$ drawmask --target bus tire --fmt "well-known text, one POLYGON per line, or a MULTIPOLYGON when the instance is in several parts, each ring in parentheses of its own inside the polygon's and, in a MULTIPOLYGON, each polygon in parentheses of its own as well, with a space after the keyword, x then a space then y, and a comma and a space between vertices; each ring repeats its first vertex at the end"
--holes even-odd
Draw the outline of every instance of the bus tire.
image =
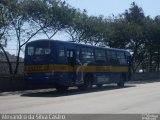
POLYGON ((78 89, 83 90, 87 90, 92 88, 92 83, 93 79, 92 75, 86 75, 84 78, 84 84, 82 86, 78 86, 78 89))
POLYGON ((92 75, 86 75, 84 79, 84 88, 87 89, 91 89, 92 87, 92 83, 93 79, 92 75))
POLYGON ((69 87, 67 86, 60 85, 56 85, 55 87, 57 91, 64 91, 68 90, 69 87))
POLYGON ((126 76, 125 75, 121 75, 120 80, 121 81, 117 83, 117 86, 120 87, 124 87, 125 82, 126 80, 126 76))

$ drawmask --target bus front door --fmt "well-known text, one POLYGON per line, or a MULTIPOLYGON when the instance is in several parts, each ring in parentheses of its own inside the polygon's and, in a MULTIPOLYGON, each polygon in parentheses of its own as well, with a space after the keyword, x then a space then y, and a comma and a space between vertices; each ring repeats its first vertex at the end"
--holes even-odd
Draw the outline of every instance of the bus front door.
POLYGON ((75 70, 76 59, 75 56, 75 50, 71 49, 67 49, 67 57, 68 67, 69 65, 68 69, 69 73, 68 71, 68 79, 70 84, 75 84, 76 76, 76 74, 74 70, 75 70))

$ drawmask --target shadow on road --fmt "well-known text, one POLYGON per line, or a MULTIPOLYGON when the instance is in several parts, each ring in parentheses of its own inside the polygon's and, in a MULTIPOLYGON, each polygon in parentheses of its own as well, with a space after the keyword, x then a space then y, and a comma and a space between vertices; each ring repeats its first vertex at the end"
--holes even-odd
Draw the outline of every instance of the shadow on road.
MULTIPOLYGON (((73 95, 79 94, 83 94, 87 93, 96 92, 104 91, 108 90, 123 89, 123 88, 118 88, 117 86, 110 84, 107 85, 102 87, 103 88, 98 88, 94 87, 93 89, 86 91, 79 90, 76 88, 72 88, 65 92, 58 92, 53 88, 50 87, 46 88, 42 88, 44 87, 40 88, 32 89, 32 88, 21 90, 11 90, 7 92, 8 91, 0 92, 0 96, 17 95, 33 97, 57 97, 73 95)), ((155 79, 151 80, 142 80, 130 81, 126 83, 124 88, 125 88, 132 87, 136 87, 136 85, 140 84, 144 84, 155 83, 160 82, 160 79, 155 79)))
POLYGON ((151 83, 160 82, 160 79, 153 79, 151 80, 135 80, 127 82, 130 84, 144 84, 151 83))
POLYGON ((59 92, 54 89, 51 91, 52 90, 48 91, 44 91, 30 92, 22 94, 21 96, 26 97, 57 97, 68 96, 80 94, 91 93, 105 91, 120 89, 123 89, 131 87, 137 87, 134 85, 126 85, 126 86, 122 88, 115 86, 109 85, 111 86, 104 86, 100 88, 94 87, 92 89, 88 90, 80 90, 76 88, 72 88, 68 90, 63 92, 59 92))

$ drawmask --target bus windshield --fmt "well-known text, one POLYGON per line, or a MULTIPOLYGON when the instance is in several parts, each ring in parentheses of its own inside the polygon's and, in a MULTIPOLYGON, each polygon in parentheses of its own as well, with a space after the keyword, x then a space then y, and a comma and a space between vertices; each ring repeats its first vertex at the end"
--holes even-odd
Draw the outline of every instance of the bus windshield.
POLYGON ((51 53, 52 55, 51 51, 52 49, 50 48, 52 48, 50 44, 50 42, 48 42, 40 41, 36 43, 35 42, 31 43, 26 46, 26 57, 25 55, 26 59, 26 63, 28 64, 32 64, 30 63, 35 64, 37 64, 35 63, 40 64, 44 64, 50 61, 51 53))
POLYGON ((28 46, 27 51, 27 55, 30 56, 36 55, 40 56, 47 55, 51 54, 51 48, 44 47, 40 47, 28 46))

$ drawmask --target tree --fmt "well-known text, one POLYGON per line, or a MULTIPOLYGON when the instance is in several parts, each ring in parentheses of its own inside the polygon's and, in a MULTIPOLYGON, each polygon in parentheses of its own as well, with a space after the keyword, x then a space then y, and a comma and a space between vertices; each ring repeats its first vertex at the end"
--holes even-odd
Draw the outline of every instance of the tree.
POLYGON ((123 14, 128 26, 128 32, 129 36, 128 41, 128 49, 130 49, 133 53, 132 60, 133 58, 133 71, 135 72, 138 67, 143 61, 144 55, 145 55, 144 48, 145 50, 144 46, 145 48, 144 43, 145 43, 144 30, 144 22, 145 18, 142 8, 135 4, 135 3, 134 1, 131 5, 131 9, 130 7, 128 11, 127 9, 124 14, 123 14))
POLYGON ((4 48, 5 46, 6 48, 7 43, 7 39, 5 37, 6 30, 9 23, 9 22, 6 17, 4 13, 3 14, 4 8, 3 4, 2 3, 6 3, 4 2, 6 1, 0 1, 3 2, 1 3, 0 4, 0 48, 4 54, 8 63, 9 69, 10 74, 14 73, 13 72, 11 63, 8 57, 7 53, 4 48))
POLYGON ((128 24, 125 20, 118 18, 120 19, 113 21, 115 22, 110 22, 108 26, 107 37, 106 44, 111 47, 114 48, 119 48, 123 49, 127 48, 128 42, 130 38, 129 37, 129 28, 128 24))
POLYGON ((7 0, 4 2, 6 3, 2 5, 4 6, 3 14, 5 14, 7 20, 11 22, 10 23, 6 29, 9 34, 5 37, 7 37, 7 39, 11 39, 17 41, 18 45, 17 55, 16 66, 14 70, 13 74, 17 74, 18 69, 19 65, 20 52, 23 46, 28 42, 36 35, 41 31, 44 26, 41 28, 35 27, 31 25, 33 24, 30 17, 28 17, 28 12, 27 14, 26 8, 28 4, 25 3, 27 2, 16 0, 11 0, 13 1, 7 0), (13 34, 13 36, 9 36, 12 34, 13 34), (13 37, 14 36, 16 37, 13 37))
POLYGON ((86 32, 86 27, 88 23, 87 21, 88 17, 87 13, 86 12, 85 10, 82 14, 80 11, 75 11, 75 13, 73 17, 71 22, 70 23, 70 24, 65 30, 68 34, 71 40, 77 42, 77 43, 84 42, 85 42, 85 40, 84 36, 86 32))
POLYGON ((103 18, 103 16, 96 17, 92 16, 88 18, 88 24, 86 26, 86 31, 85 36, 86 42, 90 43, 91 44, 96 45, 100 44, 98 45, 104 44, 105 39, 107 38, 106 34, 106 30, 107 26, 106 22, 103 18))
POLYGON ((70 8, 69 7, 65 2, 55 1, 57 0, 52 1, 48 0, 43 0, 37 1, 34 0, 30 1, 26 1, 27 6, 26 8, 29 16, 34 24, 32 25, 38 25, 35 27, 39 27, 42 28, 42 33, 46 35, 48 39, 50 39, 58 32, 64 29, 69 25, 73 15, 75 11, 74 9, 70 8))
POLYGON ((144 14, 143 9, 140 7, 134 2, 132 3, 131 4, 131 9, 130 7, 128 11, 127 9, 124 13, 124 17, 127 21, 131 23, 132 22, 138 24, 143 24, 143 21, 145 17, 144 14))
POLYGON ((87 15, 87 11, 85 9, 82 14, 80 11, 76 11, 74 16, 70 25, 66 30, 66 31, 69 35, 71 40, 79 43, 82 42, 96 45, 104 42, 105 37, 106 39, 105 33, 106 33, 105 31, 106 25, 104 20, 102 16, 97 17, 91 16, 90 17, 87 15))
POLYGON ((148 58, 148 62, 149 70, 151 73, 154 69, 155 71, 157 66, 157 70, 159 70, 159 65, 160 51, 159 46, 160 48, 160 35, 159 37, 160 31, 160 20, 158 19, 158 15, 155 19, 153 19, 149 17, 146 18, 145 23, 145 36, 146 40, 145 44, 147 53, 148 52, 147 56, 148 58))

